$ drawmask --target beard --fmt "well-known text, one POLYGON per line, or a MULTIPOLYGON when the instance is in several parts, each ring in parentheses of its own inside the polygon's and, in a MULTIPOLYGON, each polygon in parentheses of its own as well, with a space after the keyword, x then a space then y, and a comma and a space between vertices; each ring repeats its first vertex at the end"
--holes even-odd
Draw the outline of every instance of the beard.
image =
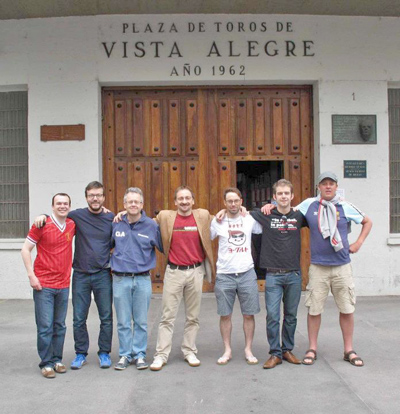
POLYGON ((102 209, 102 205, 99 205, 95 207, 89 204, 89 206, 90 210, 91 210, 95 212, 97 212, 101 210, 102 209))

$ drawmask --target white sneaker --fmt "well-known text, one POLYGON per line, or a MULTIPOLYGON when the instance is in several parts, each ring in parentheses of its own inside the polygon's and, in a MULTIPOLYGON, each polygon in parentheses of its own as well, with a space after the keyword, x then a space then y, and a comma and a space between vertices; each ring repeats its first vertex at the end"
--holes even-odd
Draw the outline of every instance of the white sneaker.
POLYGON ((158 371, 161 370, 164 365, 166 365, 166 364, 161 357, 158 356, 154 358, 153 362, 150 366, 150 370, 154 371, 158 371))
POLYGON ((196 356, 195 354, 189 354, 185 359, 191 367, 196 367, 200 366, 201 362, 200 361, 196 356))

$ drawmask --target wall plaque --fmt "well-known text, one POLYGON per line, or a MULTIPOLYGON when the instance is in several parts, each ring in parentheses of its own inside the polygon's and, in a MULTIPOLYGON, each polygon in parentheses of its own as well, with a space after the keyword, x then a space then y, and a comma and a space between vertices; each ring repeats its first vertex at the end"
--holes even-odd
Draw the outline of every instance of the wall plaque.
POLYGON ((41 141, 67 141, 76 140, 80 141, 85 140, 85 125, 81 124, 75 125, 41 125, 41 141))
POLYGON ((367 161, 365 160, 344 160, 344 178, 367 178, 367 161))
POLYGON ((332 144, 377 144, 376 129, 376 115, 332 115, 332 144))

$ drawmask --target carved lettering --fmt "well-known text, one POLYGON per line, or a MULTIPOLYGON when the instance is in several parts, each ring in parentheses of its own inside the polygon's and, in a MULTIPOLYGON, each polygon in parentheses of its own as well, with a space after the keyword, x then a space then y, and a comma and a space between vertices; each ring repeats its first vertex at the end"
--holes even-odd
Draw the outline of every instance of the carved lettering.
POLYGON ((200 32, 205 32, 205 23, 203 22, 199 22, 197 27, 196 24, 192 22, 188 22, 188 31, 189 33, 196 32, 196 28, 197 30, 197 32, 202 33, 200 32))
POLYGON ((216 27, 216 31, 219 32, 220 32, 220 27, 222 23, 223 22, 214 22, 214 24, 216 27))
POLYGON ((255 54, 253 54, 253 51, 258 43, 257 41, 248 41, 248 57, 255 57, 259 56, 259 53, 255 54))
MULTIPOLYGON (((235 75, 228 70, 230 66, 237 75, 245 70, 235 62, 235 58, 262 58, 279 56, 288 58, 301 56, 306 57, 312 57, 316 55, 314 41, 295 38, 287 40, 281 37, 294 32, 293 23, 289 21, 277 21, 268 23, 264 21, 248 20, 232 20, 203 22, 195 21, 183 21, 179 20, 179 24, 161 21, 155 22, 149 22, 139 20, 135 22, 123 22, 119 27, 124 38, 117 41, 100 42, 108 59, 115 59, 142 58, 146 57, 160 59, 175 58, 185 58, 185 52, 181 47, 179 38, 175 41, 177 37, 164 35, 170 33, 178 33, 178 28, 187 33, 203 33, 207 32, 228 34, 228 39, 216 35, 202 57, 221 58, 234 58, 229 64, 224 62, 212 67, 212 76, 218 76, 235 75), (260 36, 251 39, 251 33, 262 33, 274 31, 275 35, 265 39, 260 36), (158 37, 148 36, 157 33, 163 34, 158 37), (141 36, 132 36, 129 40, 129 34, 141 34, 141 36), (235 36, 234 33, 245 34, 245 36, 235 36)), ((195 60, 192 67, 189 63, 182 66, 173 66, 169 76, 184 76, 188 77, 199 76, 202 71, 202 67, 197 65, 195 60)), ((194 47, 198 40, 193 37, 194 47)))
MULTIPOLYGON (((182 74, 181 76, 192 76, 190 75, 200 76, 201 74, 201 67, 197 65, 192 68, 190 64, 189 63, 185 63, 182 68, 182 74)), ((178 70, 175 66, 174 66, 170 74, 170 76, 180 76, 178 70)))
POLYGON ((140 52, 139 55, 136 51, 134 54, 135 56, 140 58, 144 57, 146 53, 144 47, 144 43, 142 42, 136 42, 135 45, 135 49, 140 52))
POLYGON ((155 53, 154 57, 158 58, 160 57, 159 54, 159 45, 163 45, 165 43, 161 42, 151 42, 150 45, 154 45, 155 47, 155 53))
POLYGON ((221 54, 220 54, 216 44, 217 43, 213 42, 211 47, 210 50, 209 55, 208 53, 207 57, 213 56, 211 55, 216 55, 217 57, 221 57, 221 54))
POLYGON ((303 40, 304 52, 303 56, 310 57, 315 56, 315 54, 314 52, 310 52, 311 47, 314 46, 314 42, 310 40, 305 40, 304 42, 303 40))
POLYGON ((241 54, 242 53, 234 54, 233 49, 233 43, 234 43, 233 41, 229 41, 229 57, 239 57, 241 54))
POLYGON ((112 42, 112 45, 110 49, 108 49, 107 44, 106 42, 102 42, 102 46, 103 45, 108 58, 110 58, 111 54, 116 43, 117 42, 112 42))
POLYGON ((177 55, 177 57, 182 57, 182 56, 179 50, 178 46, 176 42, 175 41, 171 50, 171 52, 169 56, 170 57, 174 56, 172 55, 177 55))
POLYGON ((294 56, 296 56, 295 52, 294 54, 295 47, 296 47, 294 42, 292 41, 286 41, 286 55, 287 57, 291 55, 294 56))
POLYGON ((275 50, 274 48, 271 54, 271 49, 268 47, 272 44, 276 46, 278 44, 274 41, 268 41, 265 45, 264 49, 266 54, 269 56, 277 56, 279 54, 279 50, 275 48, 275 50))

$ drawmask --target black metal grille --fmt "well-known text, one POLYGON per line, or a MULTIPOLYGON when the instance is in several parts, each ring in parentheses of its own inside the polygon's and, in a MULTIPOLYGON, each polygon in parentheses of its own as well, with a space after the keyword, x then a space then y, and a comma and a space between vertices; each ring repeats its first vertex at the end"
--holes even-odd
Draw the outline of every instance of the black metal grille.
POLYGON ((400 233, 400 89, 389 89, 389 141, 390 149, 389 147, 390 170, 390 233, 400 233))
POLYGON ((29 226, 29 203, 28 180, 28 148, 27 125, 27 92, 8 92, 6 93, 0 93, 0 238, 22 238, 26 236, 29 226))

